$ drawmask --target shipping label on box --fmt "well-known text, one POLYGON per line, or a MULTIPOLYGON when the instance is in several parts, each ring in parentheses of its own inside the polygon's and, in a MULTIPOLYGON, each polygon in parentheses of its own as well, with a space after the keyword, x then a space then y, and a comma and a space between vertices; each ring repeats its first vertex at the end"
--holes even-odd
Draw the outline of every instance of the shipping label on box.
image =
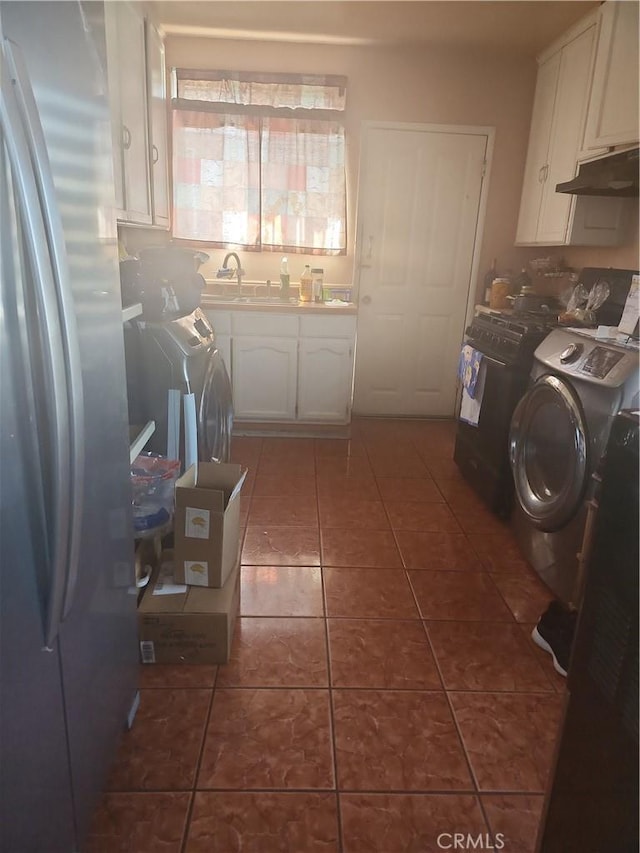
POLYGON ((180 592, 168 594, 169 589, 181 590, 180 586, 173 583, 169 561, 165 558, 161 570, 155 573, 143 596, 138 609, 138 625, 141 659, 143 664, 165 663, 220 664, 226 663, 229 659, 234 628, 240 600, 240 558, 223 587, 219 589, 189 587, 180 592))
POLYGON ((191 507, 186 507, 185 512, 185 538, 208 539, 210 534, 210 512, 204 509, 191 507))
POLYGON ((187 585, 202 586, 209 587, 209 573, 207 561, 183 561, 184 573, 184 580, 187 585))
POLYGON ((176 499, 174 538, 175 550, 175 582, 204 587, 219 588, 224 585, 236 562, 240 537, 240 493, 247 471, 238 465, 218 463, 199 463, 190 468, 176 483, 175 495, 176 499))

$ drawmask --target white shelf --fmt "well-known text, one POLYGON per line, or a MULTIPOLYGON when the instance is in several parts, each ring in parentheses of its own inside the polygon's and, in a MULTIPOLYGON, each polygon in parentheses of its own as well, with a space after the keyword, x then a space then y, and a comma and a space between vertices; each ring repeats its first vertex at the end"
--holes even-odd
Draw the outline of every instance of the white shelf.
POLYGON ((143 449, 155 431, 156 426, 155 421, 151 420, 145 424, 142 428, 138 427, 131 427, 129 431, 133 433, 133 436, 130 435, 131 440, 130 447, 130 462, 132 463, 143 449))
POLYGON ((142 315, 142 303, 136 303, 122 309, 122 322, 124 323, 137 317, 142 315))

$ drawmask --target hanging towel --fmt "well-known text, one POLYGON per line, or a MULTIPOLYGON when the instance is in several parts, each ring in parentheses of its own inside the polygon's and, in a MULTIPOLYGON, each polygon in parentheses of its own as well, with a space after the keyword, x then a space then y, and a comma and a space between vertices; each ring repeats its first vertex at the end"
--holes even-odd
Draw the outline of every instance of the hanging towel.
POLYGON ((486 367, 483 361, 483 354, 469 345, 464 345, 461 350, 458 367, 458 374, 463 386, 459 419, 477 427, 479 420, 485 381, 486 367))

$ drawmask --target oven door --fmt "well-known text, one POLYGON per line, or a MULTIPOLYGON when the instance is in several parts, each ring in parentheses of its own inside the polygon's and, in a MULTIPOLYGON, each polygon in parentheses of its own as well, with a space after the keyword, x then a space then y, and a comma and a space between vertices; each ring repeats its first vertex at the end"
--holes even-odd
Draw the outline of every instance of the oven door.
POLYGON ((486 372, 482 402, 478 424, 474 426, 458 420, 454 453, 454 459, 463 476, 489 508, 499 516, 508 517, 513 507, 513 486, 507 451, 510 421, 516 405, 526 391, 528 379, 528 370, 520 365, 495 358, 483 352, 483 365, 486 372))
POLYGON ((588 464, 587 455, 588 439, 585 418, 580 404, 569 384, 558 376, 546 375, 539 378, 517 406, 512 419, 509 437, 509 455, 517 499, 525 513, 535 527, 547 533, 564 527, 580 507, 588 479, 588 464))

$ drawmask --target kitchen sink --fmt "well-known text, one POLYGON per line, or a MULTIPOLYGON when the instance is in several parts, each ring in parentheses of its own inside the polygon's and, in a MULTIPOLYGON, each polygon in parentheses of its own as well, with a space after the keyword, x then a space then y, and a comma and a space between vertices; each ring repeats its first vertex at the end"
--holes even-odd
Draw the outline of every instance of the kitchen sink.
POLYGON ((207 298, 212 300, 229 303, 252 304, 271 304, 294 305, 298 305, 298 300, 294 298, 283 300, 278 296, 235 296, 216 294, 207 294, 207 298))
POLYGON ((248 296, 246 297, 237 297, 232 300, 235 302, 253 304, 292 304, 297 305, 299 300, 291 298, 284 300, 277 296, 248 296))

